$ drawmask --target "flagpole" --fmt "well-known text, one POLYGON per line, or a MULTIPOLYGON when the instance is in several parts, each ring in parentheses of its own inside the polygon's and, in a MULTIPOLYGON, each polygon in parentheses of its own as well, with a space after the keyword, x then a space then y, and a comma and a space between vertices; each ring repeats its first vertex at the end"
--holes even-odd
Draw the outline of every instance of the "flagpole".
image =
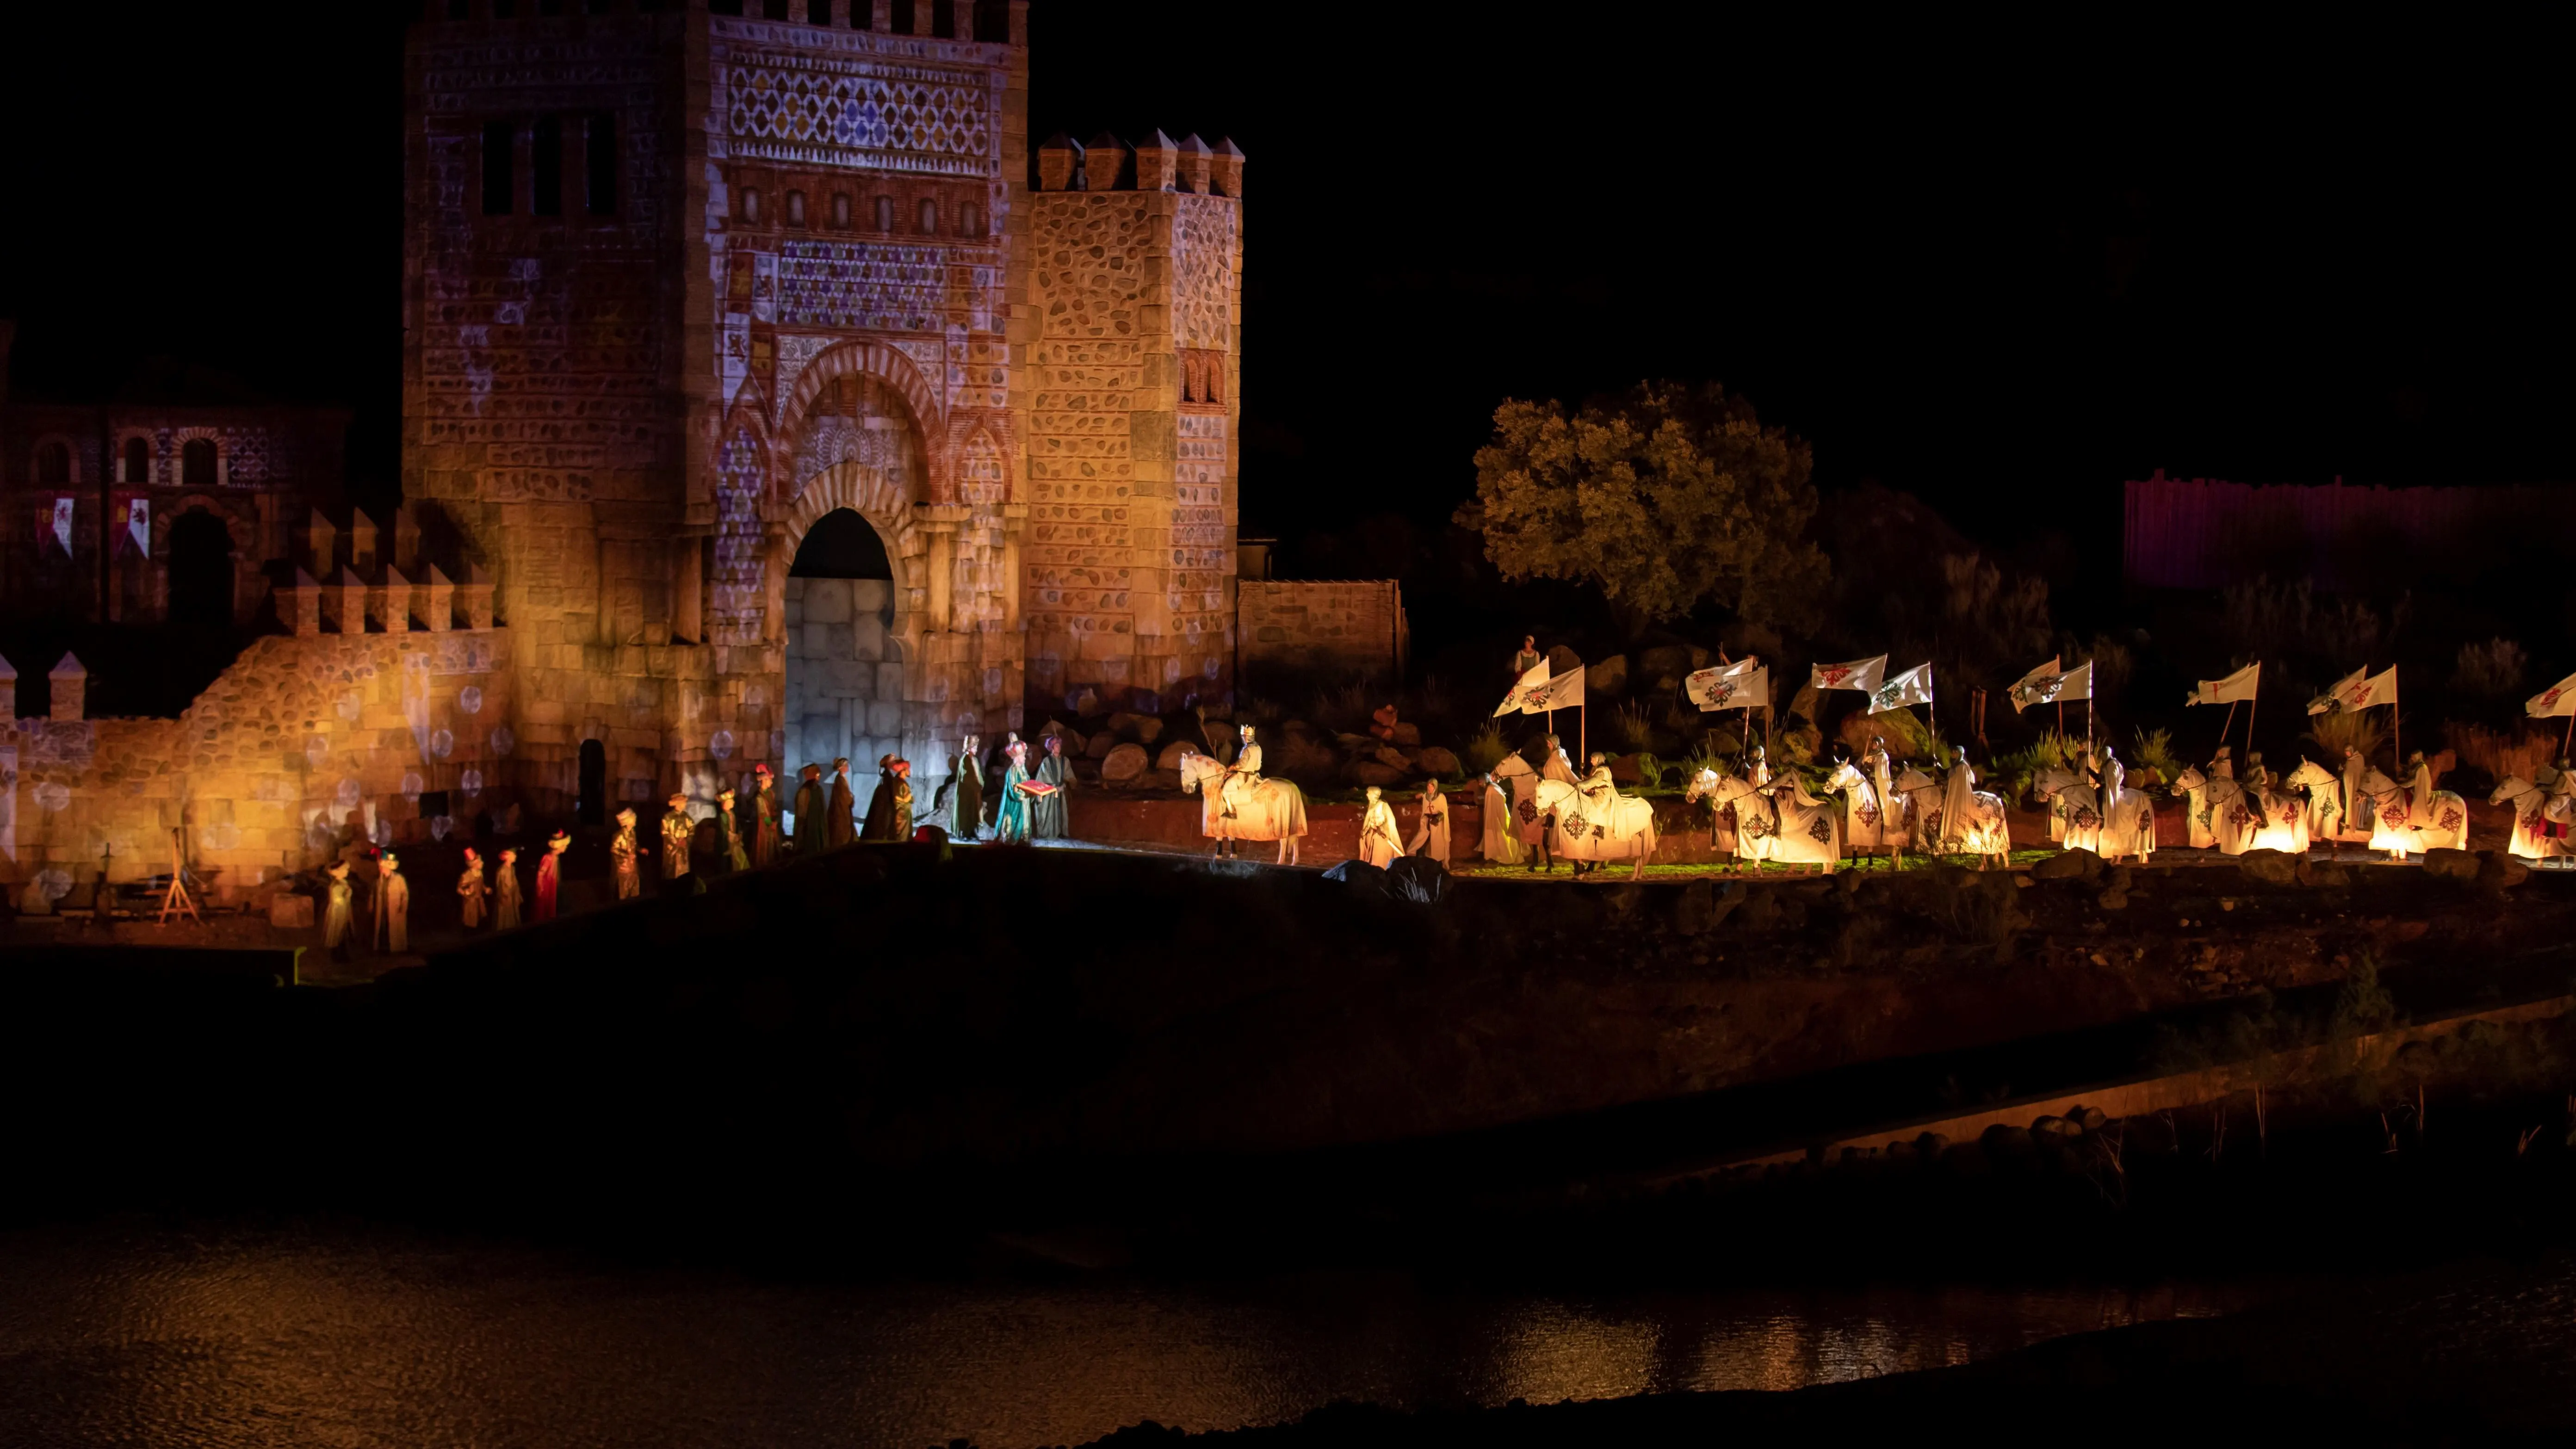
POLYGON ((2569 753, 2571 742, 2576 742, 2576 712, 2571 712, 2568 717, 2569 721, 2566 734, 2562 741, 2561 759, 2566 758, 2569 753))
POLYGON ((2249 722, 2246 743, 2249 756, 2254 751, 2254 727, 2256 718, 2259 714, 2259 682, 2256 693, 2251 700, 2249 710, 2249 722))
POLYGON ((2230 699, 2229 704, 2229 711, 2222 728, 2220 743, 2222 749, 2227 743, 2229 735, 2232 731, 2232 723, 2237 701, 2230 699))

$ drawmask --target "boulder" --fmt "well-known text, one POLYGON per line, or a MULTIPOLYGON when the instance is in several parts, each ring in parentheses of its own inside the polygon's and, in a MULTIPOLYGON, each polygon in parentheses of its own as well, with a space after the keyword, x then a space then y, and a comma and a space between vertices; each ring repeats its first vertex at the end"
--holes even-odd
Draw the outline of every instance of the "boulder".
POLYGON ((1363 758, 1373 759, 1378 763, 1402 773, 1410 773, 1414 765, 1404 752, 1391 745, 1379 744, 1370 749, 1354 752, 1363 758))
POLYGON ((2071 1135, 2078 1129, 2065 1117, 2054 1115, 2043 1115, 2033 1120, 2030 1130, 2036 1138, 2060 1138, 2071 1135))
POLYGON ((1614 783, 1621 785, 1636 785, 1642 783, 1644 778, 1642 765, 1637 754, 1627 754, 1612 759, 1608 766, 1614 783))
POLYGON ((2340 888, 2349 886, 2351 882, 2350 872, 2344 867, 2329 861, 2311 862, 2308 867, 2308 882, 2311 886, 2340 888))
POLYGON ((2437 877, 2467 881, 2476 880, 2480 869, 2478 855, 2466 850, 2447 848, 2434 848, 2426 852, 2424 866, 2426 873, 2437 877))
POLYGON ((1641 677, 1658 680, 1668 676, 1677 676, 1691 671, 1691 651, 1687 646, 1665 645, 1643 649, 1637 657, 1637 671, 1641 677))
POLYGON ((1140 733, 1140 724, 1150 721, 1158 731, 1160 724, 1159 720, 1127 711, 1111 713, 1104 728, 1123 740, 1135 740, 1150 743, 1152 737, 1140 733))
POLYGON ((1182 758, 1186 755, 1199 752, 1191 742, 1176 739, 1164 744, 1155 759, 1155 768, 1159 771, 1178 771, 1182 758))
POLYGON ((1398 722, 1392 726, 1389 737, 1392 743, 1404 747, 1419 747, 1421 743, 1421 734, 1419 725, 1409 722, 1398 722))
POLYGON ((1952 1144, 1952 1140, 1944 1134, 1934 1131, 1924 1131, 1915 1140, 1916 1149, 1925 1159, 1938 1159, 1952 1144))
POLYGON ((2030 874, 2038 880, 2089 879, 2099 874, 2103 863, 2094 852, 2080 848, 2071 848, 2041 860, 2033 866, 2030 874))
POLYGON ((2526 863, 2504 852, 2490 851, 2480 852, 2480 866, 2476 879, 2481 886, 2502 890, 2518 886, 2528 879, 2531 871, 2526 863))
MULTIPOLYGON (((1120 743, 1111 732, 1104 730, 1091 738, 1087 751, 1081 752, 1093 759, 1103 759, 1120 743)), ((1068 736, 1068 753, 1072 752, 1073 740, 1068 736)))
POLYGON ((1550 648, 1546 653, 1551 677, 1564 674, 1582 666, 1584 662, 1570 647, 1559 645, 1550 648))
POLYGON ((1988 1154, 1998 1157, 2015 1157, 2029 1155, 2035 1148, 2033 1134, 2029 1129, 1998 1123, 1987 1128, 1978 1140, 1988 1154))
POLYGON ((1424 773, 1446 777, 1454 777, 1460 774, 1463 768, 1459 758, 1450 750, 1436 746, 1426 746, 1421 750, 1418 760, 1418 766, 1424 773))
POLYGON ((1625 655, 1613 655, 1591 663, 1584 686, 1589 693, 1607 695, 1625 695, 1629 685, 1629 663, 1625 655))
POLYGON ((1148 773, 1150 766, 1148 756, 1142 746, 1132 743, 1119 743, 1101 758, 1101 780, 1104 785, 1115 786, 1136 784, 1148 773))
POLYGON ((1179 792, 1182 788, 1182 781, 1179 771, 1172 769, 1156 769, 1147 776, 1145 782, 1155 789, 1173 792, 1179 792))
POLYGON ((1078 716, 1088 719, 1100 715, 1103 711, 1103 705, 1095 690, 1086 686, 1073 701, 1073 707, 1078 716))
POLYGON ((2075 1109, 2072 1116, 2086 1132, 2100 1131, 2109 1119, 2104 1111, 2097 1107, 2086 1106, 2075 1109))
POLYGON ((2250 879, 2277 886, 2298 884, 2300 860, 2286 852, 2274 849, 2254 849, 2237 858, 2240 869, 2250 879))
POLYGON ((1346 769, 1347 776, 1353 784, 1361 786, 1375 785, 1384 788, 1398 785, 1406 778, 1406 772, 1373 759, 1364 758, 1352 762, 1346 769))

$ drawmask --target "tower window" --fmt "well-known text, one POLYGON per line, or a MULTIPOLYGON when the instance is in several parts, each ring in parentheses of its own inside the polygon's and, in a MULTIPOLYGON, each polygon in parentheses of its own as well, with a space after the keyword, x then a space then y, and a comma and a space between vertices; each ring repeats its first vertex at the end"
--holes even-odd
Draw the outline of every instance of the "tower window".
POLYGON ((918 203, 917 232, 926 235, 936 235, 938 228, 938 214, 937 203, 932 199, 925 198, 918 203))
POLYGON ((986 234, 982 209, 978 203, 966 202, 961 205, 958 226, 959 235, 967 237, 980 237, 986 234))
POLYGON ((809 0, 807 22, 812 25, 827 27, 832 23, 831 10, 832 0, 809 0))
POLYGON ((124 482, 131 484, 142 484, 149 481, 149 447, 142 437, 128 437, 123 446, 124 482))
POLYGON ((509 19, 515 17, 516 11, 514 0, 491 0, 492 17, 496 19, 509 19))
POLYGON ((533 212, 538 215, 553 216, 561 214, 563 187, 562 162, 563 140, 561 119, 557 116, 547 115, 536 119, 532 132, 532 160, 533 212))
POLYGON ((614 119, 607 114, 593 114, 585 122, 585 188, 586 210, 594 217, 614 216, 617 212, 616 197, 617 170, 614 119))
POLYGON ((510 121, 496 120, 484 124, 482 147, 482 211, 487 217, 512 214, 515 188, 514 159, 515 128, 510 121))
POLYGON ((932 24, 932 34, 937 38, 956 38, 955 11, 955 0, 932 0, 931 8, 932 24))
POLYGON ((873 200, 873 225, 875 230, 883 232, 891 232, 894 224, 894 203, 890 197, 880 196, 873 200))
POLYGON ((748 224, 755 224, 759 222, 761 197, 757 188, 747 186, 740 188, 740 207, 741 219, 748 224))
POLYGON ((849 15, 851 28, 861 30, 871 29, 873 24, 873 0, 850 0, 849 15))
POLYGON ((71 484, 71 457, 69 447, 61 442, 48 442, 38 449, 35 461, 36 481, 40 484, 71 484))
POLYGON ((786 224, 793 227, 803 227, 806 223, 806 203, 805 194, 800 190, 791 189, 786 194, 786 224))
POLYGON ((193 488, 212 488, 217 484, 217 451, 213 440, 198 437, 185 443, 182 450, 182 485, 193 488))
POLYGON ((914 34, 917 6, 917 0, 892 0, 890 11, 891 30, 897 34, 914 34))
POLYGON ((789 0, 765 0, 763 18, 775 21, 786 21, 789 17, 789 0))
POLYGON ((537 0, 537 14, 541 17, 559 16, 563 14, 563 0, 537 0))
POLYGON ((845 193, 835 193, 831 201, 832 217, 832 225, 836 228, 846 230, 852 226, 852 209, 851 198, 845 193))

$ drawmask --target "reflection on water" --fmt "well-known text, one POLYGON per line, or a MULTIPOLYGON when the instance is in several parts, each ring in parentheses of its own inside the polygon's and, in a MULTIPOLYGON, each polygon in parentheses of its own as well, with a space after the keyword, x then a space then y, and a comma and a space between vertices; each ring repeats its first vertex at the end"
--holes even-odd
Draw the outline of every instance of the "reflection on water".
POLYGON ((1398 1404, 1543 1402, 1681 1389, 1783 1389, 1987 1357, 2057 1334, 2240 1307, 2241 1290, 1974 1289, 1634 1294, 1582 1299, 1430 1293, 1402 1276, 1333 1274, 1195 1288, 1136 1284, 786 1285, 693 1270, 641 1270, 562 1255, 344 1224, 281 1229, 191 1228, 123 1223, 0 1234, 0 1445, 474 1446, 931 1445, 964 1436, 991 1447, 1080 1442, 1145 1418, 1200 1429, 1277 1421, 1343 1398, 1398 1404))

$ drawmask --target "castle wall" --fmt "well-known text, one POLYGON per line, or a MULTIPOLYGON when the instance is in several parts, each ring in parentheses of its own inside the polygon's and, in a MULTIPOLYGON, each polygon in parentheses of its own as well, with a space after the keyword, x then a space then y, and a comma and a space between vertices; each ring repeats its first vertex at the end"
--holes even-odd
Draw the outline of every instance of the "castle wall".
POLYGON ((1358 581, 1246 581, 1237 586, 1242 663, 1248 674, 1263 664, 1330 674, 1392 675, 1400 670, 1405 636, 1404 615, 1397 580, 1358 581))
POLYGON ((434 824, 420 812, 423 794, 447 791, 450 816, 466 817, 489 804, 519 747, 512 725, 512 637, 504 630, 260 637, 177 719, 0 718, 0 878, 19 884, 46 876, 55 896, 106 866, 111 882, 167 872, 173 827, 185 827, 190 866, 225 892, 249 892, 326 861, 353 838, 391 844, 423 837, 434 824))

